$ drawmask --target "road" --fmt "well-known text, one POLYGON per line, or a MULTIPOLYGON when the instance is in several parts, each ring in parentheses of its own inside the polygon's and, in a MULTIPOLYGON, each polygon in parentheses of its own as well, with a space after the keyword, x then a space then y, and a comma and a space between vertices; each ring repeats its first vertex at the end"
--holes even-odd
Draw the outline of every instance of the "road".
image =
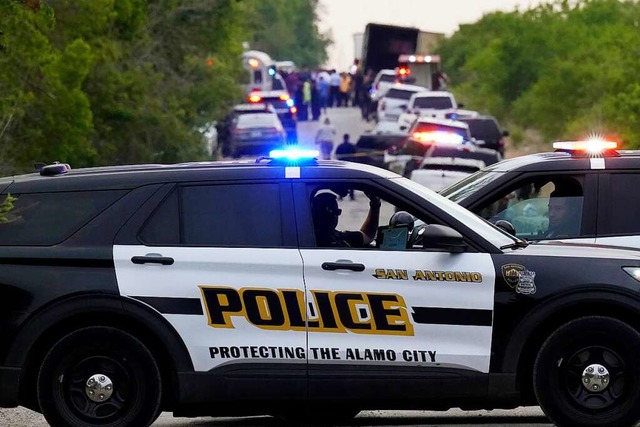
MULTIPOLYGON (((509 426, 532 427, 546 427, 552 425, 539 408, 518 408, 513 410, 477 411, 463 411, 454 409, 444 412, 422 411, 364 411, 349 424, 335 424, 342 426, 375 427, 432 427, 439 426, 456 427, 481 425, 485 427, 505 427, 509 426)), ((283 424, 270 417, 218 418, 207 417, 193 418, 175 418, 169 413, 163 413, 152 427, 265 427, 292 426, 292 424, 283 424)), ((0 426, 7 427, 44 427, 48 425, 41 415, 23 408, 9 409, 0 409, 0 426)))
MULTIPOLYGON (((552 426, 540 409, 536 408, 519 408, 508 411, 503 410, 489 411, 470 411, 452 410, 444 412, 422 411, 364 411, 349 426, 460 426, 481 425, 490 427, 518 425, 523 426, 552 426)), ((281 425, 271 417, 225 418, 173 418, 172 413, 163 413, 154 426, 175 427, 181 426, 202 427, 232 427, 271 427, 281 425)), ((344 133, 349 133, 353 142, 357 141, 359 135, 373 127, 375 123, 367 123, 360 119, 359 111, 354 108, 334 108, 328 110, 328 115, 335 127, 340 141, 344 133)), ((0 409, 0 427, 44 427, 48 425, 41 415, 23 408, 0 409)), ((362 220, 368 209, 367 200, 364 195, 358 193, 355 201, 343 203, 344 207, 339 226, 340 229, 358 229, 362 220)), ((315 148, 314 139, 319 122, 301 122, 298 129, 300 145, 309 148, 315 148)), ((387 220, 393 212, 383 210, 381 217, 382 221, 387 220)))

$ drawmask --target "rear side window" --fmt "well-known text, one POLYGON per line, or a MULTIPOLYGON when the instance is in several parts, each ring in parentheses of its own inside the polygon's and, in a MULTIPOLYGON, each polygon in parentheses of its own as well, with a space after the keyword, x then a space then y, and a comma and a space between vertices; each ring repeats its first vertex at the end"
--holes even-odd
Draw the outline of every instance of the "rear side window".
POLYGON ((470 132, 473 137, 480 140, 490 139, 491 140, 500 139, 502 135, 498 126, 496 122, 490 119, 484 120, 464 120, 469 126, 470 132))
POLYGON ((74 233, 125 194, 127 191, 87 191, 79 192, 13 194, 3 195, 0 207, 0 245, 35 246, 51 246, 62 242, 74 233))
POLYGON ((283 239, 280 202, 280 190, 278 184, 228 184, 217 185, 185 186, 178 189, 165 200, 148 221, 139 236, 144 243, 155 245, 182 245, 236 247, 279 247, 283 245, 283 239))
POLYGON ((400 99, 404 100, 408 100, 412 97, 411 96, 416 92, 412 91, 397 89, 393 89, 393 88, 389 90, 385 96, 388 98, 400 99))
POLYGON ((394 82, 397 76, 393 75, 381 74, 383 75, 380 75, 379 81, 384 82, 394 82))
POLYGON ((610 185, 609 190, 611 203, 604 209, 608 210, 609 220, 607 223, 608 234, 636 234, 640 233, 640 220, 638 220, 638 213, 640 209, 640 200, 634 190, 640 188, 640 174, 630 173, 625 174, 619 173, 617 174, 612 174, 610 178, 610 185))
POLYGON ((414 101, 414 107, 418 108, 441 109, 445 109, 452 108, 453 104, 451 98, 447 97, 417 97, 414 101))

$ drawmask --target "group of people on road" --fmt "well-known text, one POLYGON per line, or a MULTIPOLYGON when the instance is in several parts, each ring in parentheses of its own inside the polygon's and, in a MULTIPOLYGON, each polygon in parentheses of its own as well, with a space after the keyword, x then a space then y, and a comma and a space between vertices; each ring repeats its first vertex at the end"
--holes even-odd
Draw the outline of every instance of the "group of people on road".
POLYGON ((307 70, 291 72, 280 71, 288 91, 294 99, 297 110, 298 121, 319 121, 322 114, 326 114, 327 108, 338 107, 361 106, 361 98, 360 94, 364 79, 359 66, 359 60, 356 59, 350 70, 339 73, 334 69, 325 70, 325 69, 311 71, 307 70))

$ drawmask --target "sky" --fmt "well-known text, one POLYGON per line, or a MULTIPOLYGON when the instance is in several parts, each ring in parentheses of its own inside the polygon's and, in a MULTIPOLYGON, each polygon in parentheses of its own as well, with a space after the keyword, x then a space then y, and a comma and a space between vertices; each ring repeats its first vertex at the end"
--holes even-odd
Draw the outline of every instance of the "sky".
POLYGON ((415 27, 425 31, 442 33, 450 35, 457 31, 460 24, 477 22, 484 14, 496 11, 513 11, 517 7, 524 10, 543 2, 543 0, 320 0, 320 31, 325 32, 329 31, 335 43, 328 50, 329 59, 326 65, 346 72, 354 57, 353 33, 363 33, 367 23, 375 23, 415 27))

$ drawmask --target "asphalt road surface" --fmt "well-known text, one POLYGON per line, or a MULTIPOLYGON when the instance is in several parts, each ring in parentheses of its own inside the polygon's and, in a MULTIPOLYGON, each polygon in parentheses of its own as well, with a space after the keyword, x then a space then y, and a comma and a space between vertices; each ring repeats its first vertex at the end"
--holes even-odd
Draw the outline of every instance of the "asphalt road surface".
MULTIPOLYGON (((391 426, 395 427, 442 426, 450 427, 473 426, 496 427, 518 426, 539 427, 552 425, 539 408, 518 408, 511 410, 477 411, 463 411, 454 409, 444 412, 422 411, 364 411, 349 424, 335 424, 339 426, 378 427, 391 426)), ((285 426, 290 427, 294 424, 283 424, 271 417, 217 418, 208 417, 192 418, 175 418, 169 413, 163 413, 153 425, 155 427, 271 427, 285 426)), ((44 427, 48 425, 42 416, 38 414, 23 408, 15 409, 0 409, 0 427, 44 427)), ((313 425, 310 419, 308 425, 313 425)))
MULTIPOLYGON (((548 426, 552 425, 539 408, 518 408, 513 410, 471 411, 452 410, 444 412, 422 411, 363 411, 352 423, 339 425, 360 426, 468 426, 480 425, 489 427, 506 426, 548 426)), ((203 427, 271 427, 284 425, 270 417, 226 418, 174 418, 171 413, 163 413, 153 426, 176 427, 180 426, 203 427)), ((328 115, 336 128, 338 137, 335 145, 341 141, 343 133, 350 133, 352 143, 357 141, 359 135, 374 126, 374 123, 366 123, 360 119, 359 109, 351 108, 334 108, 328 110, 328 115)), ((14 409, 0 409, 0 427, 44 427, 48 425, 40 414, 21 408, 14 409)), ((338 229, 349 230, 359 229, 361 223, 368 210, 368 199, 361 193, 356 193, 356 200, 342 203, 343 212, 338 229)), ((301 122, 298 129, 300 145, 309 148, 315 148, 314 137, 320 122, 301 122)), ((393 212, 382 207, 381 221, 387 220, 393 212)))

